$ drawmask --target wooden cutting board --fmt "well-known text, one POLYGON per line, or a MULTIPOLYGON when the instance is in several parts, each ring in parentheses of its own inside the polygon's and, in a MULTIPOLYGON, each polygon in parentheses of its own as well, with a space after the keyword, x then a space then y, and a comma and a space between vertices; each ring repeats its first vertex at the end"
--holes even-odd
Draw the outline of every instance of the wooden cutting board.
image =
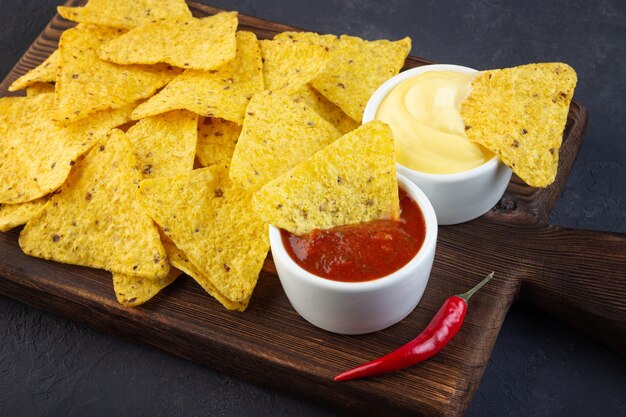
MULTIPOLYGON (((572 102, 566 127, 557 180, 547 189, 531 189, 514 176, 503 198, 493 210, 477 220, 460 225, 440 227, 436 257, 428 287, 418 307, 403 322, 377 333, 359 336, 334 335, 311 326, 292 309, 281 288, 269 256, 248 309, 244 314, 225 310, 185 275, 146 305, 129 310, 115 302, 110 273, 26 257, 17 246, 18 230, 0 235, 0 293, 40 309, 81 322, 111 334, 140 341, 198 363, 267 386, 323 403, 355 415, 393 415, 458 416, 464 413, 478 385, 508 309, 520 297, 621 352, 626 352, 626 235, 573 230, 547 225, 547 220, 573 164, 586 128, 587 112, 578 102, 572 102), (497 276, 473 298, 462 330, 439 355, 412 368, 366 380, 338 383, 331 381, 337 373, 379 356, 412 339, 425 327, 446 297, 467 290, 493 269, 497 276)), ((0 85, 0 96, 5 96, 12 81, 44 60, 56 48, 61 32, 72 25, 56 16, 0 85)), ((240 29, 251 30, 264 39, 292 27, 240 15, 240 29)), ((200 17, 220 11, 216 8, 190 3, 193 14, 200 17)), ((428 64, 424 59, 408 57, 405 68, 428 64)))

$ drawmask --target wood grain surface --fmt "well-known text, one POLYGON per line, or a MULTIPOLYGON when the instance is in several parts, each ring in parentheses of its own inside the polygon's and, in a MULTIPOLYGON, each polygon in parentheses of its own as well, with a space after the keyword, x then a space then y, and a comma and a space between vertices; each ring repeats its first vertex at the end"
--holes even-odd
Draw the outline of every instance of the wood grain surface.
MULTIPOLYGON (((227 311, 185 275, 150 302, 136 309, 125 308, 116 302, 108 272, 26 257, 17 244, 19 229, 0 235, 0 292, 28 304, 83 323, 113 335, 138 340, 181 357, 254 382, 329 405, 353 415, 393 415, 462 416, 477 387, 506 314, 518 296, 619 351, 626 352, 626 235, 563 229, 546 223, 574 162, 586 128, 587 112, 578 102, 571 103, 556 182, 546 189, 531 189, 514 176, 502 200, 482 218, 460 225, 440 227, 437 251, 430 281, 420 304, 405 320, 383 331, 361 336, 334 335, 311 326, 292 309, 282 290, 269 256, 248 309, 244 314, 227 311), (457 336, 440 354, 411 368, 375 378, 334 384, 335 374, 390 351, 419 334, 448 296, 467 290, 493 269, 497 276, 472 299, 465 324, 457 336)), ((56 16, 0 85, 0 96, 8 95, 7 88, 12 81, 45 59, 56 47, 61 32, 72 25, 56 16)), ((264 39, 292 27, 240 15, 240 29, 251 30, 264 39)), ((190 3, 193 13, 200 17, 220 11, 216 8, 190 3)), ((424 59, 408 57, 406 68, 427 64, 424 59)))

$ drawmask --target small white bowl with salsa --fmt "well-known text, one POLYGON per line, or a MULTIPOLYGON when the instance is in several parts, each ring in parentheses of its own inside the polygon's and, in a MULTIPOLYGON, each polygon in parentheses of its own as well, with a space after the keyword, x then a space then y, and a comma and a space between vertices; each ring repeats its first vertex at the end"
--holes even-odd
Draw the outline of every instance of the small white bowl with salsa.
POLYGON ((328 331, 343 334, 361 334, 374 332, 389 327, 406 317, 418 304, 426 287, 434 259, 437 237, 437 220, 433 208, 425 194, 411 181, 398 174, 400 195, 401 217, 399 221, 383 220, 356 225, 348 225, 328 230, 316 230, 305 236, 296 236, 270 225, 269 237, 273 259, 283 288, 294 309, 305 319, 314 325, 328 331))
POLYGON ((372 95, 364 112, 363 123, 379 119, 391 127, 394 137, 398 173, 405 176, 418 185, 431 201, 441 225, 457 224, 475 219, 490 210, 501 198, 510 180, 511 170, 492 152, 469 140, 465 134, 465 128, 460 112, 461 102, 469 96, 471 83, 479 71, 458 65, 433 64, 409 69, 388 80, 372 95))

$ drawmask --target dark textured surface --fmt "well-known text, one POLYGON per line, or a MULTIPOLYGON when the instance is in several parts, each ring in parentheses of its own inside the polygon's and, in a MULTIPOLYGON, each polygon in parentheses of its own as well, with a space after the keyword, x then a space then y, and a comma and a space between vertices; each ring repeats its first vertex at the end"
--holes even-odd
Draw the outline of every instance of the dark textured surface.
MULTIPOLYGON (((557 2, 535 1, 518 2, 458 1, 399 1, 375 2, 371 1, 315 2, 233 1, 211 2, 216 6, 237 9, 243 13, 322 32, 347 33, 368 38, 412 36, 413 54, 441 63, 455 63, 480 68, 501 67, 535 61, 564 60, 578 70, 579 82, 575 98, 589 109, 590 117, 585 141, 565 189, 550 222, 564 226, 626 233, 626 126, 626 4, 620 0, 600 2, 557 2)), ((255 386, 137 344, 125 342, 35 310, 5 298, 0 298, 0 415, 18 416, 59 415, 334 415, 332 411, 255 386)), ((548 317, 524 306, 515 306, 510 310, 481 384, 467 414, 474 416, 526 415, 531 416, 626 415, 626 360, 548 317)), ((0 16, 0 77, 4 77, 54 14, 54 1, 3 1, 0 16)))

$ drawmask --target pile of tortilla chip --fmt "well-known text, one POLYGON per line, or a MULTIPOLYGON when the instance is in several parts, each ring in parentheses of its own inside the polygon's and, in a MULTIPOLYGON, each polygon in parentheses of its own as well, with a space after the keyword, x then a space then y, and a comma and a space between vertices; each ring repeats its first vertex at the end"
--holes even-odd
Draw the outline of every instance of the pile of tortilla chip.
POLYGON ((145 303, 185 272, 227 309, 242 311, 247 307, 269 249, 267 226, 269 222, 302 234, 313 228, 397 216, 398 206, 392 135, 387 126, 375 121, 360 127, 364 105, 377 87, 400 70, 409 51, 411 40, 369 42, 355 37, 286 32, 270 40, 258 40, 254 33, 238 30, 237 12, 225 12, 200 19, 192 16, 184 0, 156 1, 89 0, 84 7, 58 7, 60 15, 78 24, 62 33, 58 49, 36 68, 13 82, 10 91, 26 90, 26 96, 0 98, 0 231, 23 225, 18 242, 26 254, 50 260, 111 271, 115 296, 126 307, 145 303))

